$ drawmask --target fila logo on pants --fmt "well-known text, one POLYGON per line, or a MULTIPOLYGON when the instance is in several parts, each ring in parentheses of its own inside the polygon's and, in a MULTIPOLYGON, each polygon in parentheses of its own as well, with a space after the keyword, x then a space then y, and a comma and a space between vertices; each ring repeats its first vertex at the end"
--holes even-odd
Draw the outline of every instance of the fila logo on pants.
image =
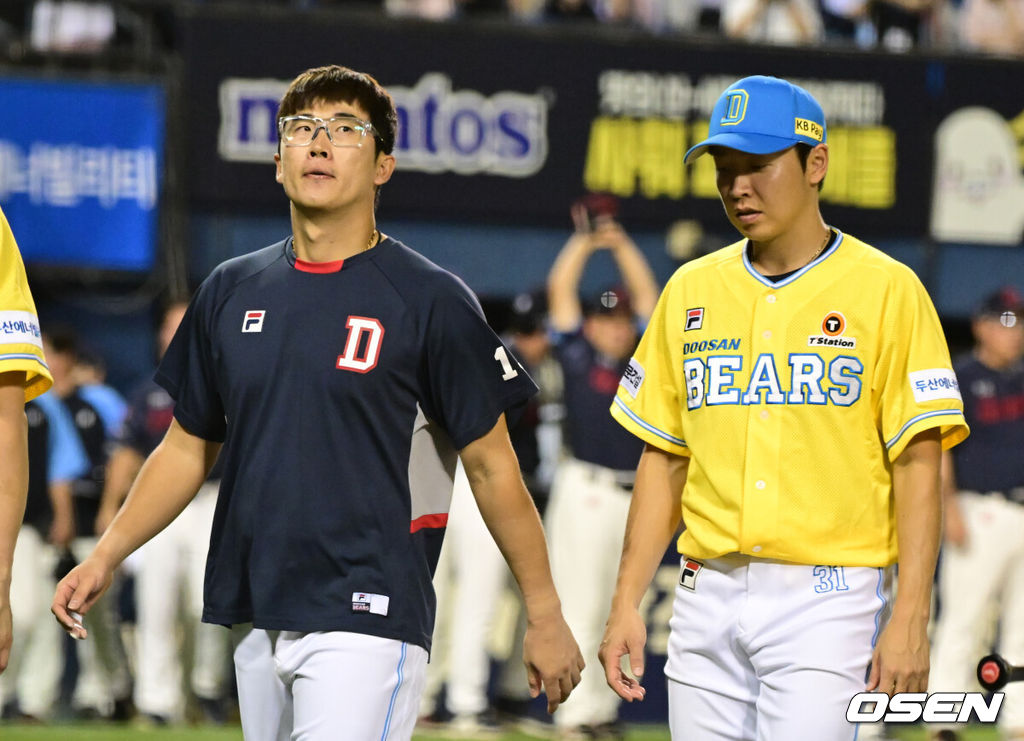
POLYGON ((336 366, 339 369, 365 373, 373 369, 378 362, 384 329, 378 319, 356 316, 349 316, 347 320, 348 335, 343 353, 338 356, 336 366))
POLYGON ((687 558, 683 565, 680 578, 680 586, 691 591, 695 591, 697 577, 703 566, 702 562, 687 558))

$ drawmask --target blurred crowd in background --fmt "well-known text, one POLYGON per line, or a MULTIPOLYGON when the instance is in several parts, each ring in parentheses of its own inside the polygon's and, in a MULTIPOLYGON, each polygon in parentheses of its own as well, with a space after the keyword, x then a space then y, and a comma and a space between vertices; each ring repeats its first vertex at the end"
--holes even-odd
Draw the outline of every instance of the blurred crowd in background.
POLYGON ((785 45, 846 46, 902 52, 919 48, 942 52, 1024 57, 1024 0, 17 0, 0 7, 0 42, 18 52, 93 53, 121 43, 139 43, 139 38, 165 40, 174 32, 166 27, 170 10, 194 4, 240 3, 252 5, 254 14, 261 6, 274 5, 304 11, 337 8, 440 21, 460 17, 491 17, 529 24, 588 23, 632 27, 651 33, 684 36, 722 36, 742 41, 785 45))

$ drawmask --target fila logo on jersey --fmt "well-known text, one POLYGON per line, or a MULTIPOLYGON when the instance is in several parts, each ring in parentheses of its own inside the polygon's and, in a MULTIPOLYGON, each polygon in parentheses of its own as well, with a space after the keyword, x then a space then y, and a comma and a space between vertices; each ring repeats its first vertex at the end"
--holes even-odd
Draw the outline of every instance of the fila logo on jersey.
POLYGON ((262 331, 263 324, 266 312, 265 310, 247 310, 244 315, 242 330, 243 333, 257 333, 262 331))
POLYGON ((361 373, 366 373, 373 369, 378 362, 384 329, 378 319, 351 315, 347 319, 346 326, 348 330, 347 340, 342 354, 337 357, 336 368, 361 373))
POLYGON ((679 585, 690 591, 695 591, 697 576, 703 567, 702 563, 693 559, 687 558, 684 563, 681 573, 679 585))
POLYGON ((686 310, 686 319, 684 331, 688 331, 701 329, 704 316, 704 308, 692 308, 686 310))
POLYGON ((813 335, 808 337, 808 346, 819 346, 850 348, 856 347, 856 338, 842 336, 846 329, 847 323, 843 314, 835 310, 826 315, 821 324, 822 335, 813 335))

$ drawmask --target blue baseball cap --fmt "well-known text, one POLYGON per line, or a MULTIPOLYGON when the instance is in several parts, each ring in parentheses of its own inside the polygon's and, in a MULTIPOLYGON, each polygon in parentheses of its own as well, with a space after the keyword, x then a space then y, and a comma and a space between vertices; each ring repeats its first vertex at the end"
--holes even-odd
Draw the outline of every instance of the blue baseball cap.
POLYGON ((805 143, 813 147, 826 141, 825 117, 821 106, 806 90, 785 80, 767 76, 750 76, 733 83, 720 96, 711 114, 708 138, 688 150, 684 157, 684 163, 689 164, 712 146, 721 146, 753 154, 768 154, 781 151, 799 143, 805 143))

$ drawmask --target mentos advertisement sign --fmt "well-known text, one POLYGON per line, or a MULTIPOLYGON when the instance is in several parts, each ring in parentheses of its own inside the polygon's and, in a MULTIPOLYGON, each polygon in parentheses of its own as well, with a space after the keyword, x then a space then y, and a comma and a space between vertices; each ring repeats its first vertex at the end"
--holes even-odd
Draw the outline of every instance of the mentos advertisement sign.
POLYGON ((157 243, 157 228, 164 136, 165 94, 160 86, 149 84, 121 84, 20 79, 0 79, 0 202, 14 230, 26 262, 73 268, 93 268, 123 271, 144 271, 153 267, 157 243))
MULTIPOLYGON (((548 103, 542 95, 508 91, 501 91, 488 95, 475 90, 455 88, 450 77, 442 73, 432 72, 423 75, 412 87, 390 86, 389 90, 395 101, 399 123, 395 150, 399 170, 467 175, 485 174, 515 178, 530 177, 544 166, 548 151, 548 103)), ((277 145, 276 118, 277 104, 287 87, 288 81, 269 79, 225 78, 219 88, 220 124, 217 150, 223 160, 239 162, 271 162, 277 145)))

